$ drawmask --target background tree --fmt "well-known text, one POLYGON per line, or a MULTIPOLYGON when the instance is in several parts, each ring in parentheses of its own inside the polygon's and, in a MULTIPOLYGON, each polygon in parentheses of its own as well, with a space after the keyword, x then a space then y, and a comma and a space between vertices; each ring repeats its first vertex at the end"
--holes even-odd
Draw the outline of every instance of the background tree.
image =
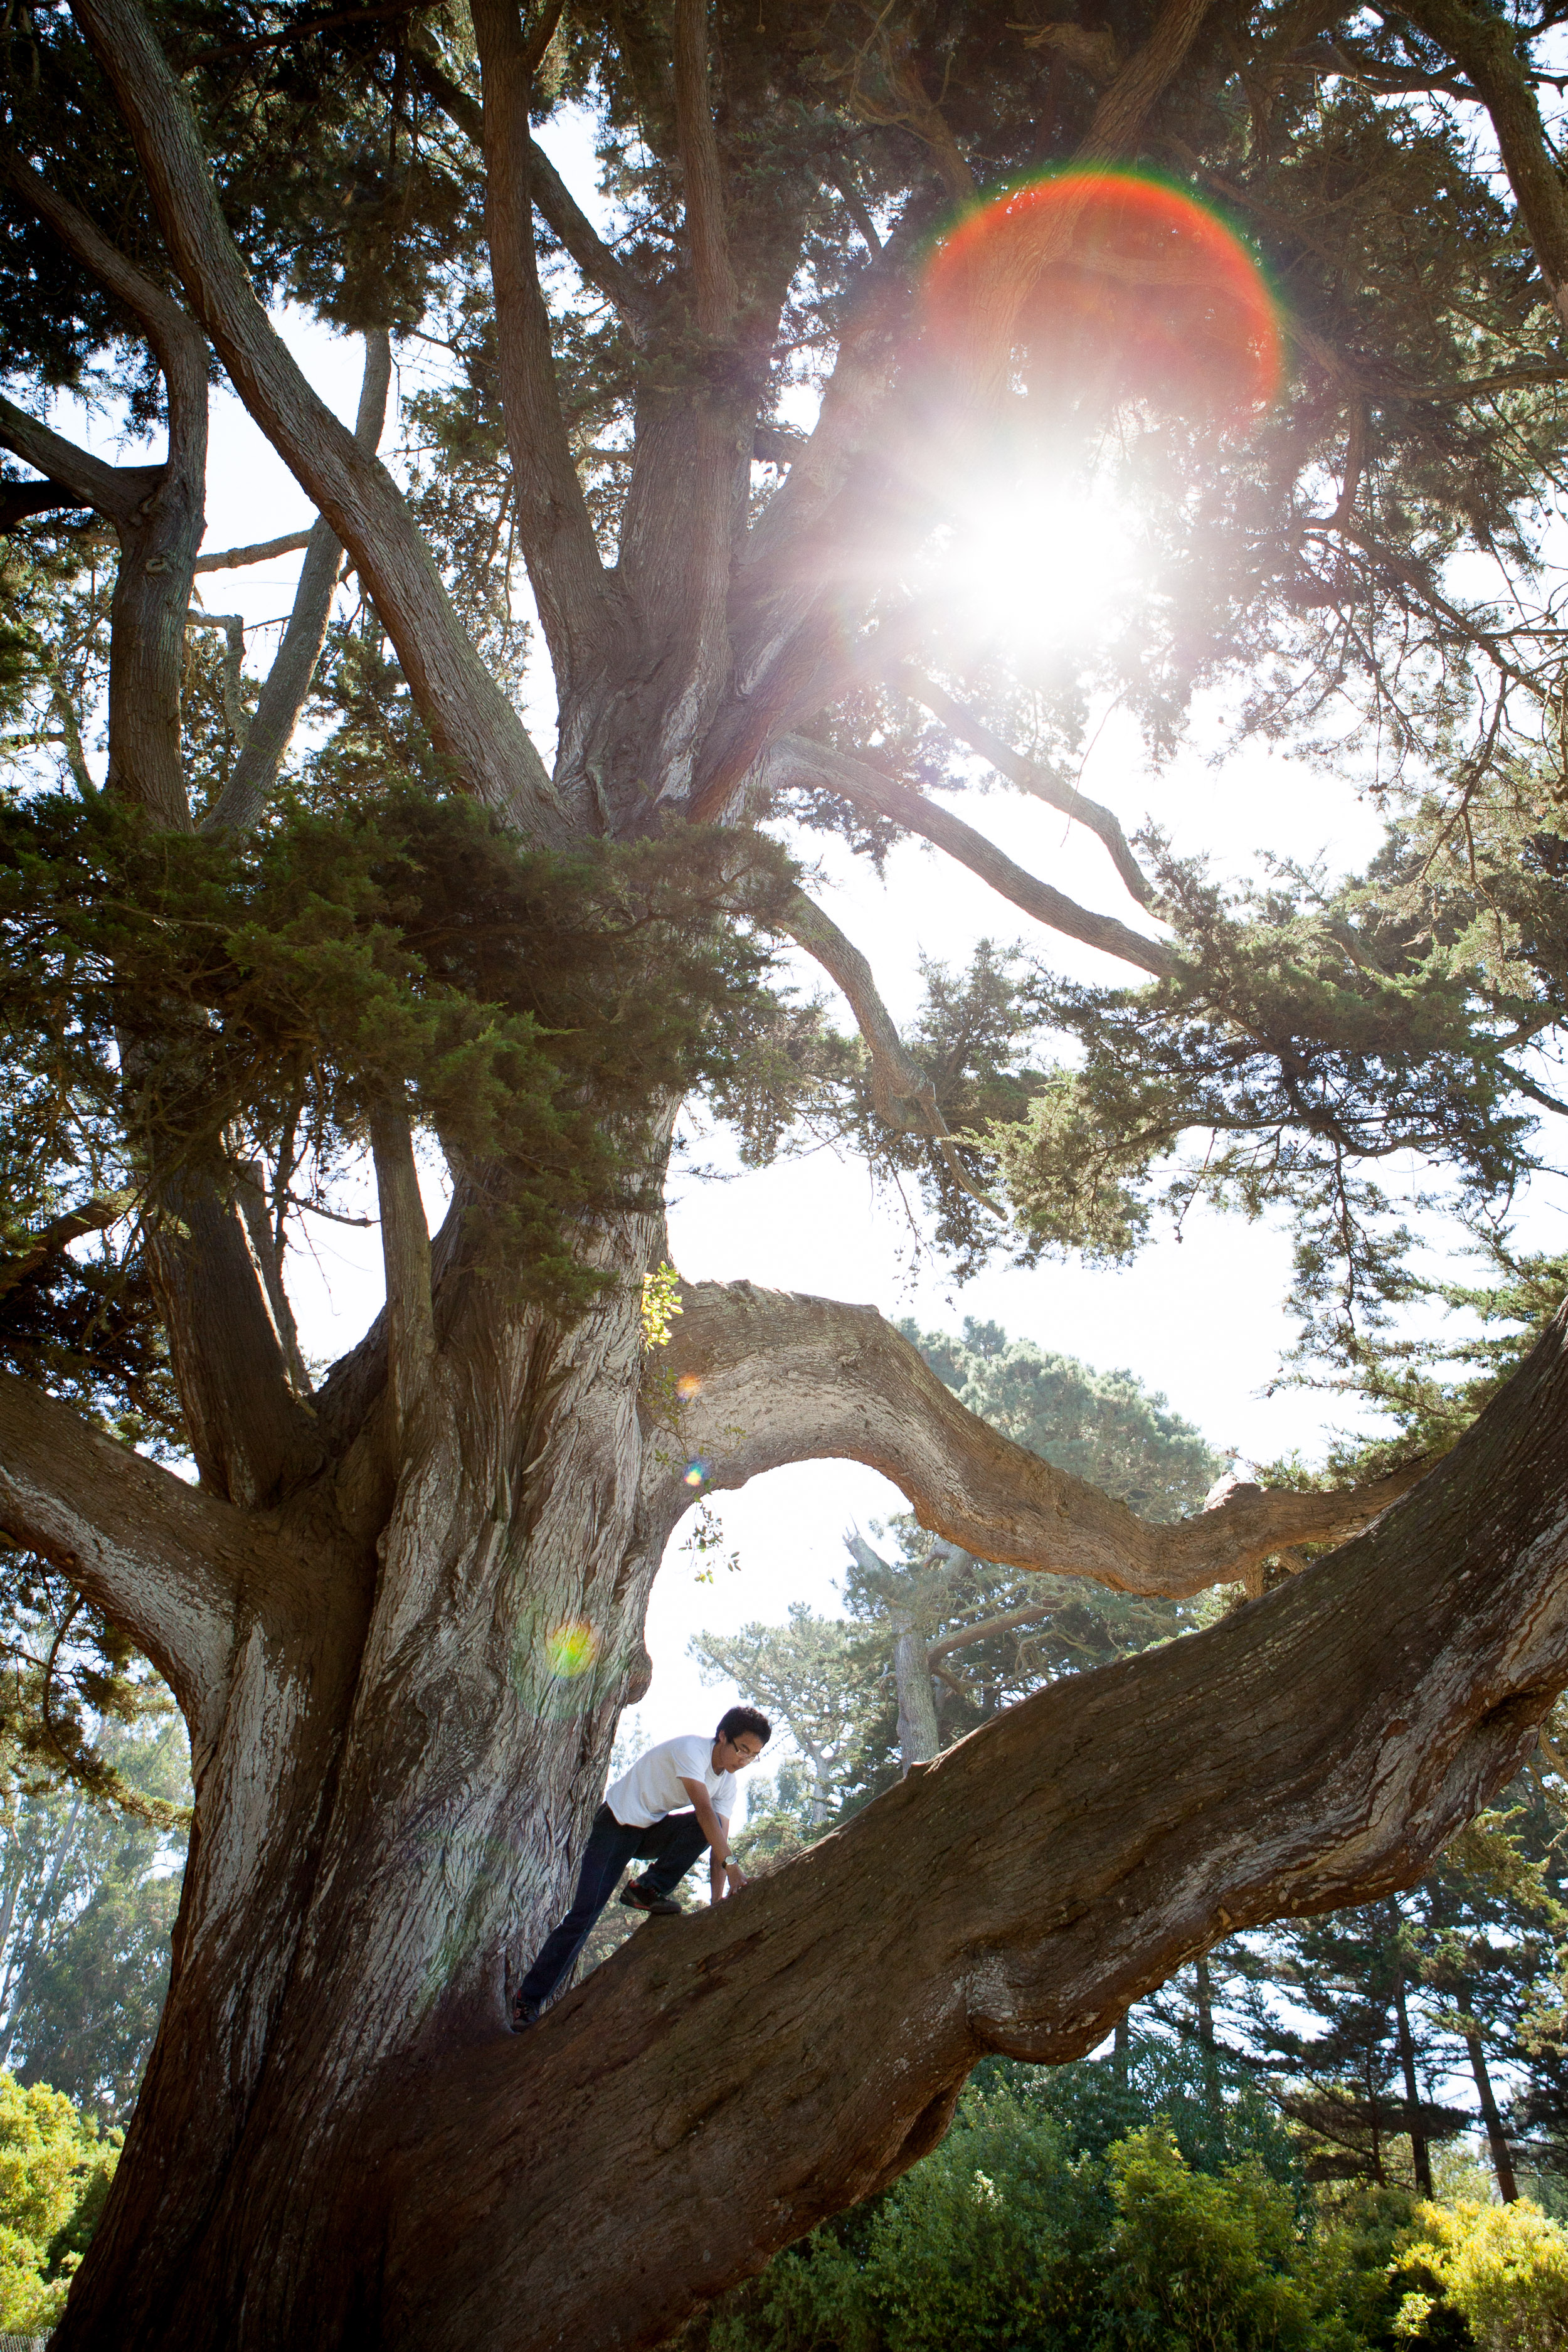
POLYGON ((1438 0, 1371 26, 1177 0, 1060 27, 996 5, 763 13, 728 4, 521 15, 508 0, 319 17, 248 0, 84 0, 29 9, 6 49, 5 498, 12 615, 0 679, 17 770, 0 828, 8 1234, 23 1366, 0 1391, 0 1514, 167 1676, 189 1723, 197 1826, 163 2023, 121 2166, 62 2326, 69 2347, 661 2339, 698 2296, 914 2162, 984 2051, 1065 2058, 1224 1929, 1387 1895, 1517 1767, 1568 1670, 1559 1325, 1438 1465, 1349 1490, 1238 1487, 1192 1519, 1144 1517, 987 1427, 874 1314, 735 1285, 683 1286, 668 1347, 645 1348, 643 1283, 665 1265, 661 1193, 682 1101, 700 1093, 756 1155, 831 1135, 918 1194, 960 1272, 996 1248, 1120 1255, 1195 1196, 1299 1217, 1301 1307, 1342 1358, 1407 1282, 1379 1165, 1414 1150, 1479 1214, 1529 1176, 1562 988, 1559 637, 1536 532, 1563 456, 1559 332, 1568 211, 1535 97, 1550 22, 1438 0), (646 1686, 642 1612, 666 1538, 699 1488, 840 1453, 893 1476, 923 1527, 973 1558, 1178 1600, 1309 1541, 1351 1544, 1203 1634, 1037 1690, 793 1872, 614 1959, 525 2042, 501 2039, 509 1969, 560 1904, 623 1706, 646 1686), (1366 877, 1232 892, 1069 782, 1092 700, 1114 694, 1166 743, 1196 683, 1239 679, 1244 724, 1310 732, 1335 697, 1394 751, 1388 848, 1366 877), (875 855, 896 830, 937 843, 1038 925, 1119 958, 1131 983, 1082 985, 994 944, 962 973, 935 967, 907 1040, 780 836, 795 823, 875 855), (265 679, 193 583, 255 550, 198 551, 215 363, 316 507, 289 629, 265 679), (1144 587, 1095 646, 1013 658, 980 613, 1001 530, 1034 561, 1056 504, 1115 480, 1137 514, 1144 587), (386 1305, 358 1347, 319 1381, 298 1349, 285 1281, 291 1220, 367 1159, 377 1188, 386 1305), (979 762, 1094 834, 1121 915, 1082 907, 1021 869, 941 798, 979 762), (286 297, 364 340, 354 427, 319 401, 266 312, 286 297), (589 110, 616 235, 602 238, 534 146, 531 121, 570 102, 589 110), (395 337, 447 351, 402 481, 378 458, 395 337), (47 392, 74 385, 159 444, 109 463, 44 421, 47 392), (1289 302, 1288 348, 1247 254, 1149 172, 1228 204, 1289 302), (855 1014, 852 1038, 789 991, 778 941, 815 958, 855 1014), (536 642, 558 710, 550 763, 517 715, 536 642), (167 1374, 199 1488, 147 1458, 167 1374), (978 192, 1075 162, 1069 173, 944 234, 978 192), (427 1232, 415 1139, 445 1158, 451 1209, 427 1232), (101 1275, 71 1253, 111 1195, 124 1205, 101 1275), (346 552, 361 608, 334 626, 331 592, 346 552), (780 430, 795 386, 818 396, 809 434, 780 430), (538 619, 525 642, 510 596, 515 555, 538 619), (1484 109, 1503 175, 1456 110, 1484 109))

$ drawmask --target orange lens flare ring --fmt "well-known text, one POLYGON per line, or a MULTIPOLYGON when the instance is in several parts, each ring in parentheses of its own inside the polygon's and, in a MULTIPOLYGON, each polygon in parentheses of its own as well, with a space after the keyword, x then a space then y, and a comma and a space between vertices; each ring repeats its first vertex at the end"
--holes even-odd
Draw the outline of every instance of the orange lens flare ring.
POLYGON ((1225 223, 1182 190, 1134 173, 1086 167, 1064 170, 1005 192, 970 212, 933 251, 924 271, 924 313, 932 340, 944 356, 972 371, 1020 370, 1030 390, 1097 391, 1108 404, 1135 398, 1169 411, 1237 420, 1268 408, 1279 391, 1284 363, 1279 308, 1255 256, 1225 223))

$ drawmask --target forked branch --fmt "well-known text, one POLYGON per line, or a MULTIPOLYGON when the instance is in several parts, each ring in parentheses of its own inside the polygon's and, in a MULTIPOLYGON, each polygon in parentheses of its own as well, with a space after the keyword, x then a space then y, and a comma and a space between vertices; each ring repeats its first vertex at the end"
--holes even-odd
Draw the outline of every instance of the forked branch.
POLYGON ((516 0, 474 0, 472 16, 483 80, 482 132, 485 161, 485 215, 491 265, 500 389, 521 546, 562 698, 564 701, 613 631, 617 603, 601 559, 562 410, 554 366, 550 317, 539 282, 531 210, 532 143, 529 128, 532 68, 516 0))
POLYGON ((1250 1567, 1292 1543, 1335 1541, 1366 1524, 1416 1481, 1419 1465, 1363 1486, 1316 1493, 1238 1486, 1222 1506, 1173 1524, 1153 1523, 1007 1439, 965 1408, 875 1308, 736 1284, 683 1285, 682 1307, 662 1370, 697 1384, 681 1413, 679 1457, 654 1468, 650 1508, 672 1527, 691 1498, 683 1472, 693 1455, 710 1462, 712 1486, 728 1489, 789 1461, 847 1457, 879 1470, 905 1493, 920 1522, 981 1559, 1014 1567, 1084 1577, 1119 1591, 1180 1597, 1241 1578, 1250 1567))
MULTIPOLYGON (((315 677, 331 615, 342 548, 331 522, 320 517, 309 534, 288 626, 246 730, 238 736, 243 749, 204 831, 246 833, 258 822, 268 800, 315 677)), ((366 355, 354 431, 356 444, 374 456, 384 428, 392 363, 390 338, 384 331, 373 331, 365 337, 366 355)))

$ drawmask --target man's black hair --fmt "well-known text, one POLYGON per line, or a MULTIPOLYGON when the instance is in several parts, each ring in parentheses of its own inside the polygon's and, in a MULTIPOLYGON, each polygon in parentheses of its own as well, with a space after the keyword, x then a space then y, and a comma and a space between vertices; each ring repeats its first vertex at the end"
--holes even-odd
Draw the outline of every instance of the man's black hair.
POLYGON ((771 1737, 772 1727, 768 1718, 753 1706, 735 1706, 725 1712, 717 1727, 717 1736, 732 1738, 746 1733, 756 1736, 765 1745, 771 1737))

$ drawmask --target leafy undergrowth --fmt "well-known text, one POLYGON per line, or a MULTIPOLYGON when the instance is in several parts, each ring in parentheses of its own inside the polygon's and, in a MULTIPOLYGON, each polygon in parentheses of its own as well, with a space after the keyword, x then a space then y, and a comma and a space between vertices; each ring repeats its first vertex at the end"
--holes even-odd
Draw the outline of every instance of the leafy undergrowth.
POLYGON ((1554 2352, 1568 2346, 1568 2234, 1534 2205, 1419 2204, 1401 2188, 1311 2187, 1301 2179, 1293 2146, 1266 2102, 1253 2095, 1206 2102, 1172 2081, 1169 2113, 1142 2119, 1113 2060, 1046 2072, 990 2061, 979 2071, 943 2143, 882 2196, 826 2224, 690 2324, 684 2352, 1554 2352))

